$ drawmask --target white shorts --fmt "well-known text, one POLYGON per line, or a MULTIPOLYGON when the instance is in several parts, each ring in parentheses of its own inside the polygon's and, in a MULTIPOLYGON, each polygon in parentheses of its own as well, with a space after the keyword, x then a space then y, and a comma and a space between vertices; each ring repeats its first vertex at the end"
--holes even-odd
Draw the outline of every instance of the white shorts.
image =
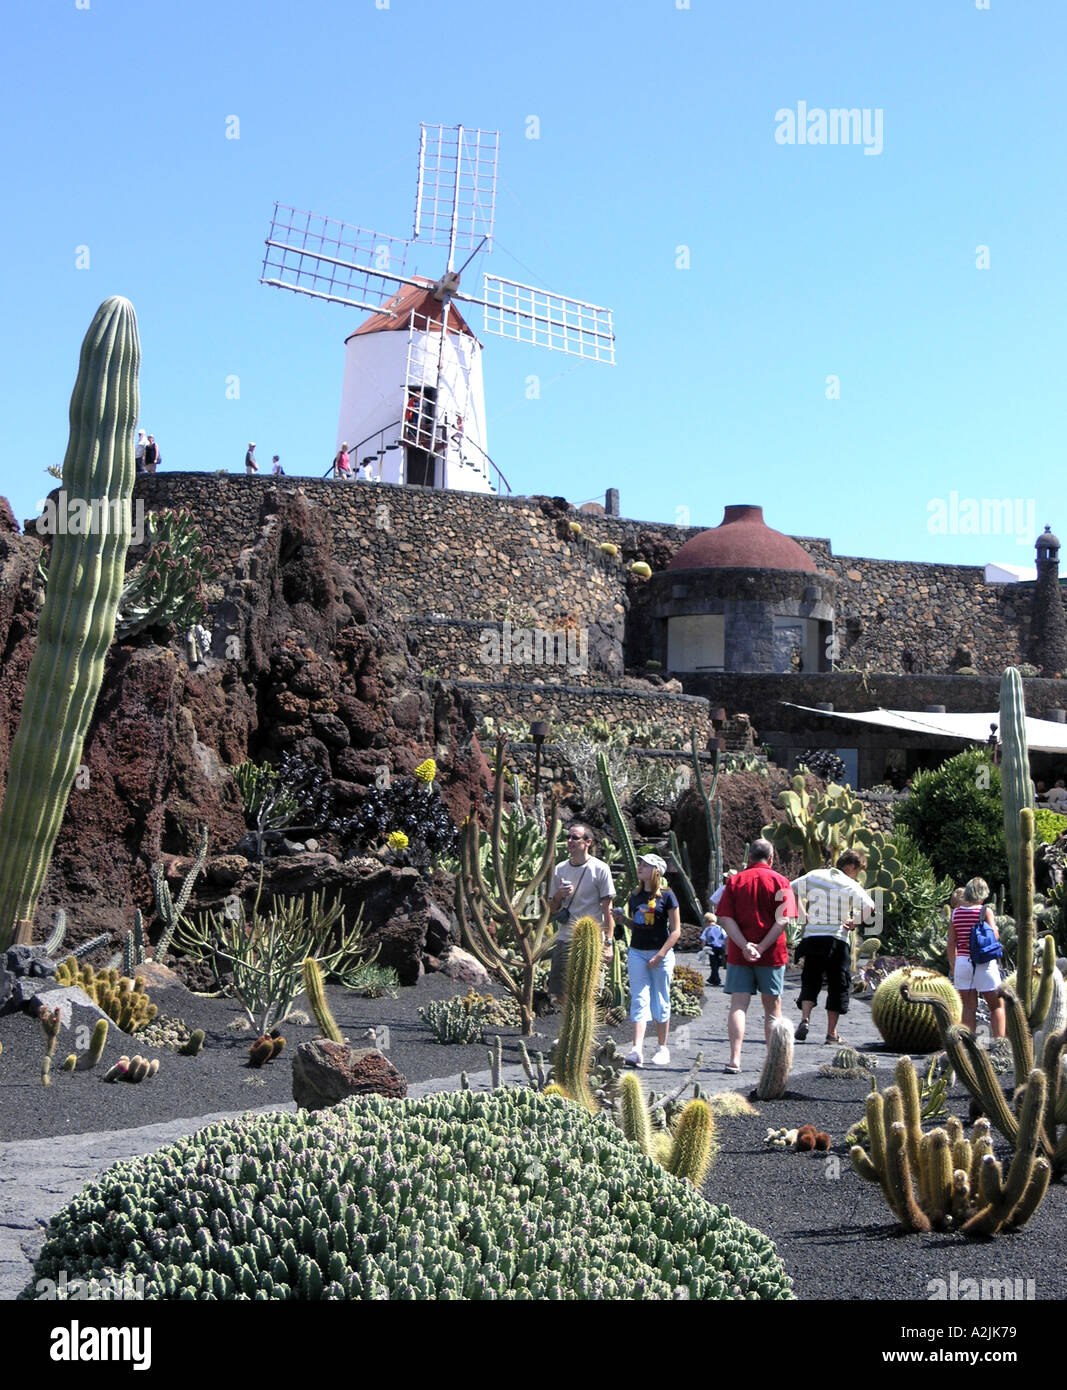
POLYGON ((975 965, 968 956, 958 956, 954 968, 953 983, 958 991, 971 990, 983 993, 993 992, 1001 985, 1001 978, 998 961, 994 960, 975 965))

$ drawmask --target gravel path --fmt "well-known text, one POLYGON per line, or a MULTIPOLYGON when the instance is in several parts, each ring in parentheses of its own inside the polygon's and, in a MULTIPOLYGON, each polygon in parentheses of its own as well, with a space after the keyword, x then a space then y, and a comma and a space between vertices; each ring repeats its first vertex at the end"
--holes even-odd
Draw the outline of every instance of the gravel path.
MULTIPOLYGON (((759 1115, 719 1119, 720 1151, 703 1192, 775 1239, 800 1299, 927 1299, 943 1279, 1011 1280, 1011 1292, 1043 1299, 1067 1298, 1061 1234, 1067 1213, 1067 1189, 1055 1187, 1026 1231, 982 1246, 952 1236, 898 1237, 879 1191, 854 1175, 843 1145, 845 1131, 861 1113, 867 1083, 826 1079, 815 1070, 834 1053, 822 1043, 824 1016, 817 1011, 808 1043, 798 1045, 788 1098, 759 1105, 759 1115), (766 1147, 766 1130, 811 1121, 831 1134, 835 1149, 828 1155, 786 1153, 766 1147)), ((164 1067, 153 1083, 100 1089, 93 1074, 61 1074, 47 1092, 35 1077, 41 1051, 35 1025, 21 1018, 0 1018, 0 1121, 6 1142, 0 1143, 0 1299, 11 1299, 27 1284, 49 1220, 88 1180, 118 1160, 146 1153, 216 1120, 245 1113, 231 1104, 249 1076, 265 1085, 248 1087, 248 1109, 292 1109, 289 1066, 279 1063, 252 1074, 242 1064, 248 1036, 225 1031, 234 1009, 224 1001, 190 1001, 199 1011, 184 1010, 191 1025, 209 1027, 209 1044, 198 1059, 177 1058, 164 1050, 164 1067), (100 1130, 101 1117, 121 1127, 100 1130)), ((457 985, 436 975, 393 1000, 333 999, 342 1028, 354 1040, 366 1027, 389 1028, 389 1057, 408 1078, 411 1097, 457 1088, 464 1067, 474 1088, 490 1087, 485 1047, 439 1047, 430 1043, 416 1010, 429 999, 457 993, 457 985)), ((680 1022, 673 1033, 671 1066, 643 1072, 646 1086, 661 1092, 683 1080, 698 1051, 704 1054, 698 1077, 705 1091, 751 1091, 765 1054, 756 1000, 740 1076, 725 1076, 727 998, 709 988, 702 1017, 680 1022)), ((888 1084, 894 1057, 882 1051, 865 1003, 857 1003, 839 1027, 854 1046, 878 1050, 880 1085, 888 1084)), ((505 1083, 524 1081, 513 1033, 505 1033, 505 1083)), ((540 1019, 532 1051, 550 1046, 559 1022, 540 1019)), ((787 981, 784 1015, 795 1022, 797 978, 787 981)), ((949 1107, 964 1117, 967 1099, 956 1093, 949 1107)))

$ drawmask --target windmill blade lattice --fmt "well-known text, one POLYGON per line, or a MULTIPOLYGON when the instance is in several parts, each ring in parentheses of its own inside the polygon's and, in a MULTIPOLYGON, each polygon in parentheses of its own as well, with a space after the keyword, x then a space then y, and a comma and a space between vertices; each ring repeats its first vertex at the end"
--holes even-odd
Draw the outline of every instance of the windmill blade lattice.
POLYGON ((612 310, 485 273, 484 282, 484 330, 489 333, 610 365, 615 365, 615 342, 612 310))
POLYGON ((464 419, 468 414, 470 357, 472 340, 461 334, 442 334, 440 320, 413 311, 410 316, 405 374, 405 401, 402 431, 402 442, 435 455, 445 454, 452 448, 462 446, 464 419), (461 370, 442 370, 442 356, 456 360, 461 370))
POLYGON ((452 250, 474 250, 485 240, 485 251, 491 251, 495 209, 499 132, 422 123, 421 130, 413 240, 450 248, 450 270, 452 250))
POLYGON ((408 241, 276 203, 266 247, 261 283, 362 309, 377 310, 410 278, 405 275, 408 241))

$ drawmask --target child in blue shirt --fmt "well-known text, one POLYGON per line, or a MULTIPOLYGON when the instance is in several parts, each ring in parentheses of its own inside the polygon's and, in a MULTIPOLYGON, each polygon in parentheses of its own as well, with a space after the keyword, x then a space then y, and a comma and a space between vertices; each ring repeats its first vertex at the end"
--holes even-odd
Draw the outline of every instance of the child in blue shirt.
POLYGON ((720 970, 725 958, 726 933, 718 924, 716 916, 713 912, 706 912, 703 917, 704 927, 699 939, 707 947, 711 971, 707 981, 716 987, 720 985, 720 970))

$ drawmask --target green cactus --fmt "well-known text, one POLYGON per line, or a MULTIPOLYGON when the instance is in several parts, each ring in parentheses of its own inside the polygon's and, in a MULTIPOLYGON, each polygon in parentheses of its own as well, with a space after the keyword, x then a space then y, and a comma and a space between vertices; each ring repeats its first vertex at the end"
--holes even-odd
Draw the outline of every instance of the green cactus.
POLYGON ((137 966, 145 963, 145 942, 142 913, 138 908, 135 912, 135 920, 133 929, 127 934, 124 940, 123 967, 126 975, 132 977, 137 966))
POLYGON ((714 1153, 715 1145, 715 1123, 713 1114, 707 1103, 701 1099, 692 1099, 683 1109, 677 1123, 671 1157, 667 1166, 669 1171, 681 1180, 691 1183, 694 1188, 700 1189, 714 1153))
POLYGON ((717 785, 721 768, 721 755, 717 746, 714 753, 711 786, 705 790, 697 749, 697 735, 695 728, 690 730, 690 747, 695 783, 703 807, 708 843, 708 869, 707 892, 709 899, 723 881, 723 865, 721 843, 721 801, 717 794, 717 785))
POLYGON ((589 1085, 596 1020, 596 1009, 602 960, 601 930, 593 917, 582 917, 576 922, 568 956, 561 1025, 553 1056, 554 1080, 563 1087, 568 1096, 593 1113, 598 1108, 589 1085))
POLYGON ((134 432, 139 408, 137 378, 140 354, 135 314, 128 301, 113 297, 100 306, 86 336, 70 407, 70 437, 63 466, 62 492, 72 501, 95 509, 90 529, 78 535, 64 525, 52 539, 49 583, 8 766, 6 794, 0 814, 0 951, 14 938, 30 939, 34 912, 64 814, 103 677, 105 655, 112 640, 132 524, 130 501, 135 473, 134 432), (100 508, 106 508, 106 522, 99 524, 100 508))
POLYGON ((653 1132, 647 1102, 638 1076, 633 1072, 626 1072, 621 1076, 619 1084, 619 1116, 621 1129, 626 1138, 635 1143, 644 1154, 653 1156, 652 1143, 653 1132))
POLYGON ((596 766, 603 799, 610 816, 619 850, 623 860, 623 870, 616 883, 619 899, 624 900, 639 888, 639 883, 636 851, 611 780, 606 752, 599 752, 596 757, 596 766))
POLYGON ((208 845, 208 831, 205 825, 201 830, 201 836, 196 857, 182 884, 177 901, 174 901, 161 863, 154 864, 151 869, 151 878, 157 913, 163 924, 163 930, 155 948, 155 958, 162 963, 170 948, 174 934, 181 920, 197 878, 202 871, 206 861, 208 845))
POLYGON ((929 996, 941 999, 957 1025, 962 1017, 962 1002, 951 981, 934 971, 919 966, 905 966, 886 977, 879 985, 871 1001, 871 1019, 890 1051, 905 1053, 928 1053, 937 1049, 940 1043, 937 1019, 932 1009, 926 1002, 929 996), (916 993, 913 1004, 902 1001, 901 992, 903 987, 913 987, 916 993))
POLYGON ((58 909, 56 913, 54 929, 47 941, 44 948, 47 955, 50 959, 54 959, 61 948, 66 932, 66 912, 62 909, 58 909))
POLYGON ((642 1154, 607 1117, 521 1087, 484 1093, 464 1091, 399 1102, 369 1095, 315 1114, 250 1115, 202 1129, 155 1153, 122 1162, 96 1178, 54 1217, 24 1296, 34 1298, 38 1281, 66 1269, 69 1277, 141 1274, 146 1299, 454 1299, 649 1301, 789 1298, 791 1287, 772 1243, 642 1154))
POLYGON ((493 817, 489 838, 488 865, 483 867, 476 816, 471 815, 461 832, 461 867, 456 877, 455 906, 464 944, 516 1000, 520 1010, 522 1035, 533 1034, 535 977, 538 964, 551 952, 555 937, 548 899, 539 897, 544 884, 550 879, 554 865, 559 824, 558 809, 554 803, 540 864, 531 876, 521 873, 517 860, 507 860, 503 808, 505 739, 497 739, 493 817))
POLYGON ((343 1043, 344 1039, 327 1003, 321 971, 317 960, 310 957, 305 959, 303 966, 303 975, 305 991, 311 1008, 318 1023, 321 1036, 336 1043, 343 1043))
POLYGON ((766 1101, 780 1099, 784 1094, 793 1063, 794 1047, 794 1030, 786 1020, 780 1018, 772 1025, 767 1043, 765 1060, 756 1087, 757 1098, 766 1101))
POLYGON ((205 1040, 205 1033, 203 1029, 198 1029, 193 1031, 188 1039, 182 1046, 178 1048, 179 1055, 193 1056, 197 1055, 202 1048, 205 1040))
POLYGON ((268 1034, 263 1034, 249 1046, 249 1064, 255 1068, 260 1068, 272 1059, 274 1055, 274 1039, 268 1034))
POLYGON ((107 1019, 98 1019, 95 1025, 91 1036, 89 1048, 77 1061, 77 1070, 88 1070, 94 1068, 101 1059, 106 1045, 109 1029, 109 1023, 107 1019))
POLYGON ((51 1010, 43 1006, 39 1010, 38 1016, 45 1041, 45 1050, 42 1058, 41 1071, 42 1086, 51 1086, 51 1066, 61 1026, 61 1012, 58 1008, 51 1010))
MULTIPOLYGON (((1025 719, 1025 700, 1021 677, 1017 668, 1008 666, 1003 675, 1000 688, 1001 792, 1006 850, 1013 909, 1017 918, 1021 917, 1020 907, 1022 842, 1020 813, 1025 809, 1031 811, 1031 882, 1032 878, 1032 815, 1034 807, 1034 794, 1031 779, 1025 719)), ((1028 1015, 1032 1004, 1025 993, 1021 996, 1028 1015)), ((1031 961, 1033 942, 1031 929, 1031 955, 1025 958, 1031 961)), ((1020 930, 1020 949, 1023 943, 1020 930)))

